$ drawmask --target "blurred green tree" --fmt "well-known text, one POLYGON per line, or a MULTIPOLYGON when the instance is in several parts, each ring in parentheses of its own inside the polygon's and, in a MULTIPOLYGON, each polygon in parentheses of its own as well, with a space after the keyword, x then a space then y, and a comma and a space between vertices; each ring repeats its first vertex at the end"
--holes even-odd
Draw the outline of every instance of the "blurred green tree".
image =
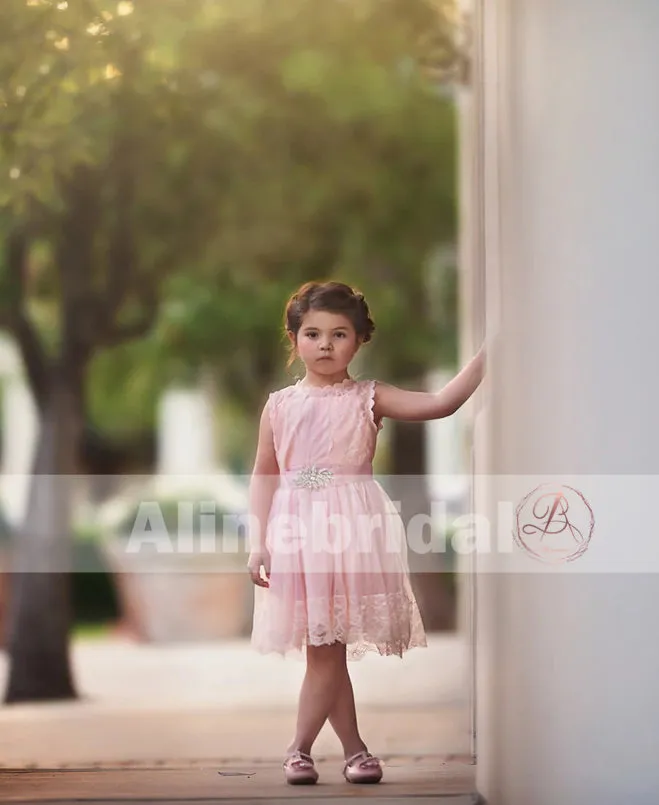
POLYGON ((284 302, 296 285, 310 279, 339 277, 359 285, 372 303, 379 331, 368 370, 387 380, 418 383, 429 367, 454 362, 457 302, 456 265, 439 260, 442 247, 454 243, 456 234, 455 115, 452 94, 419 69, 432 57, 439 67, 456 61, 451 19, 424 2, 363 2, 319 5, 306 0, 283 3, 244 2, 223 4, 222 25, 199 29, 188 37, 186 63, 205 80, 187 91, 208 117, 198 147, 210 167, 219 143, 235 135, 240 141, 231 182, 218 191, 220 222, 202 270, 209 282, 201 286, 197 276, 173 276, 164 317, 170 317, 174 337, 166 349, 188 363, 192 360, 216 363, 224 385, 254 416, 267 389, 282 377, 283 339, 273 338, 273 322, 280 322, 284 302))
POLYGON ((455 224, 453 104, 429 69, 445 71, 455 62, 452 20, 428 0, 356 0, 352 3, 179 0, 4 0, 0 12, 1 200, 0 323, 18 343, 41 419, 27 514, 15 544, 17 561, 10 616, 8 701, 75 696, 68 656, 71 496, 68 481, 79 468, 86 423, 109 416, 107 399, 136 411, 172 378, 194 379, 197 370, 211 363, 224 389, 253 413, 281 372, 281 345, 271 331, 293 286, 312 277, 340 275, 360 284, 377 311, 380 337, 374 365, 386 379, 417 381, 427 367, 454 356, 454 272, 445 273, 448 293, 432 294, 427 263, 439 244, 453 241, 455 224), (129 376, 139 391, 126 394, 129 376))
POLYGON ((199 4, 171 2, 100 2, 96 3, 41 0, 8 0, 0 10, 0 30, 4 39, 0 60, 3 117, 0 185, 3 207, 1 226, 4 244, 0 276, 0 324, 15 336, 40 414, 40 428, 26 516, 17 538, 8 641, 11 663, 6 701, 75 696, 67 652, 70 623, 70 579, 71 481, 79 466, 90 367, 99 351, 145 336, 156 323, 164 277, 183 268, 205 241, 205 228, 214 226, 202 188, 195 186, 202 175, 184 133, 190 119, 185 97, 176 88, 176 37, 199 4))

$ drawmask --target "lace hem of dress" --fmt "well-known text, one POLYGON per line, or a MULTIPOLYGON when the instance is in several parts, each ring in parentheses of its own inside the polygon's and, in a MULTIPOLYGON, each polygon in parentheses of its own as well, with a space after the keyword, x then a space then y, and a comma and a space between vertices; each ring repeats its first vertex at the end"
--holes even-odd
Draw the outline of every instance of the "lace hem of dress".
POLYGON ((262 653, 275 653, 286 655, 303 651, 307 646, 319 646, 339 642, 347 645, 347 659, 359 660, 369 652, 376 652, 381 655, 402 657, 405 652, 413 648, 427 646, 425 631, 415 599, 404 592, 355 596, 335 596, 331 598, 314 598, 294 603, 292 622, 285 625, 280 621, 275 624, 269 621, 269 611, 265 610, 256 616, 252 638, 252 645, 262 653), (314 612, 319 612, 318 617, 314 617, 314 612))

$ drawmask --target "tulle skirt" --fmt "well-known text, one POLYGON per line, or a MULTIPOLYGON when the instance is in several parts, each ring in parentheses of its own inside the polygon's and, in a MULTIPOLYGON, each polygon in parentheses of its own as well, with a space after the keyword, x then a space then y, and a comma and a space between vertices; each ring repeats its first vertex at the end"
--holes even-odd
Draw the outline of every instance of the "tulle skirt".
POLYGON ((269 518, 266 542, 271 558, 270 587, 256 587, 252 643, 257 652, 287 655, 304 651, 306 647, 340 642, 346 644, 348 659, 358 659, 371 650, 383 655, 401 655, 412 647, 426 646, 425 631, 409 579, 404 526, 395 506, 379 483, 372 476, 316 489, 301 488, 283 483, 275 494, 269 518))

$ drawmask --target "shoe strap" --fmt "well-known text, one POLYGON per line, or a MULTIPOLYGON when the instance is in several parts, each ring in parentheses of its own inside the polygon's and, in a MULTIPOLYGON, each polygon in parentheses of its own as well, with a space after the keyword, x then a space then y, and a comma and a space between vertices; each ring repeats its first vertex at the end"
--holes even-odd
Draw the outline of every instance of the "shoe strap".
POLYGON ((293 753, 286 758, 284 762, 284 766, 291 765, 298 765, 309 766, 313 767, 314 763, 313 758, 308 754, 298 751, 293 753))
POLYGON ((344 770, 352 766, 359 760, 358 764, 360 767, 381 765, 381 761, 366 750, 354 755, 346 760, 345 763, 344 770))

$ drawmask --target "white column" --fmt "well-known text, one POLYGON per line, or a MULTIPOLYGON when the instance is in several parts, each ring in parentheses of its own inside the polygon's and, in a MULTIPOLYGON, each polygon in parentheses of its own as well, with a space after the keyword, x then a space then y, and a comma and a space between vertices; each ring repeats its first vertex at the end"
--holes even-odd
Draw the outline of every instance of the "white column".
POLYGON ((37 409, 31 392, 24 376, 20 357, 14 344, 3 335, 0 339, 0 374, 2 397, 2 456, 1 477, 2 507, 7 517, 13 522, 18 523, 23 517, 28 494, 30 477, 38 433, 39 422, 37 409))
POLYGON ((201 388, 171 388, 164 393, 160 402, 158 430, 158 474, 165 476, 172 475, 201 475, 216 471, 214 427, 214 416, 207 393, 201 388))
MULTIPOLYGON (((658 373, 659 227, 659 3, 648 0, 484 0, 484 22, 487 236, 487 266, 498 278, 500 289, 490 289, 489 304, 501 305, 496 346, 490 357, 490 402, 484 453, 490 473, 544 476, 653 474, 659 469, 658 373)), ((483 572, 478 579, 477 675, 477 787, 490 805, 642 805, 659 800, 659 641, 655 633, 659 596, 659 573, 588 573, 589 562, 550 574, 483 572)), ((654 499, 630 502, 615 496, 598 504, 593 551, 641 553, 657 535, 654 499)), ((482 495, 496 497, 497 485, 490 478, 482 495)), ((497 570, 492 560, 478 558, 481 571, 497 570)))

